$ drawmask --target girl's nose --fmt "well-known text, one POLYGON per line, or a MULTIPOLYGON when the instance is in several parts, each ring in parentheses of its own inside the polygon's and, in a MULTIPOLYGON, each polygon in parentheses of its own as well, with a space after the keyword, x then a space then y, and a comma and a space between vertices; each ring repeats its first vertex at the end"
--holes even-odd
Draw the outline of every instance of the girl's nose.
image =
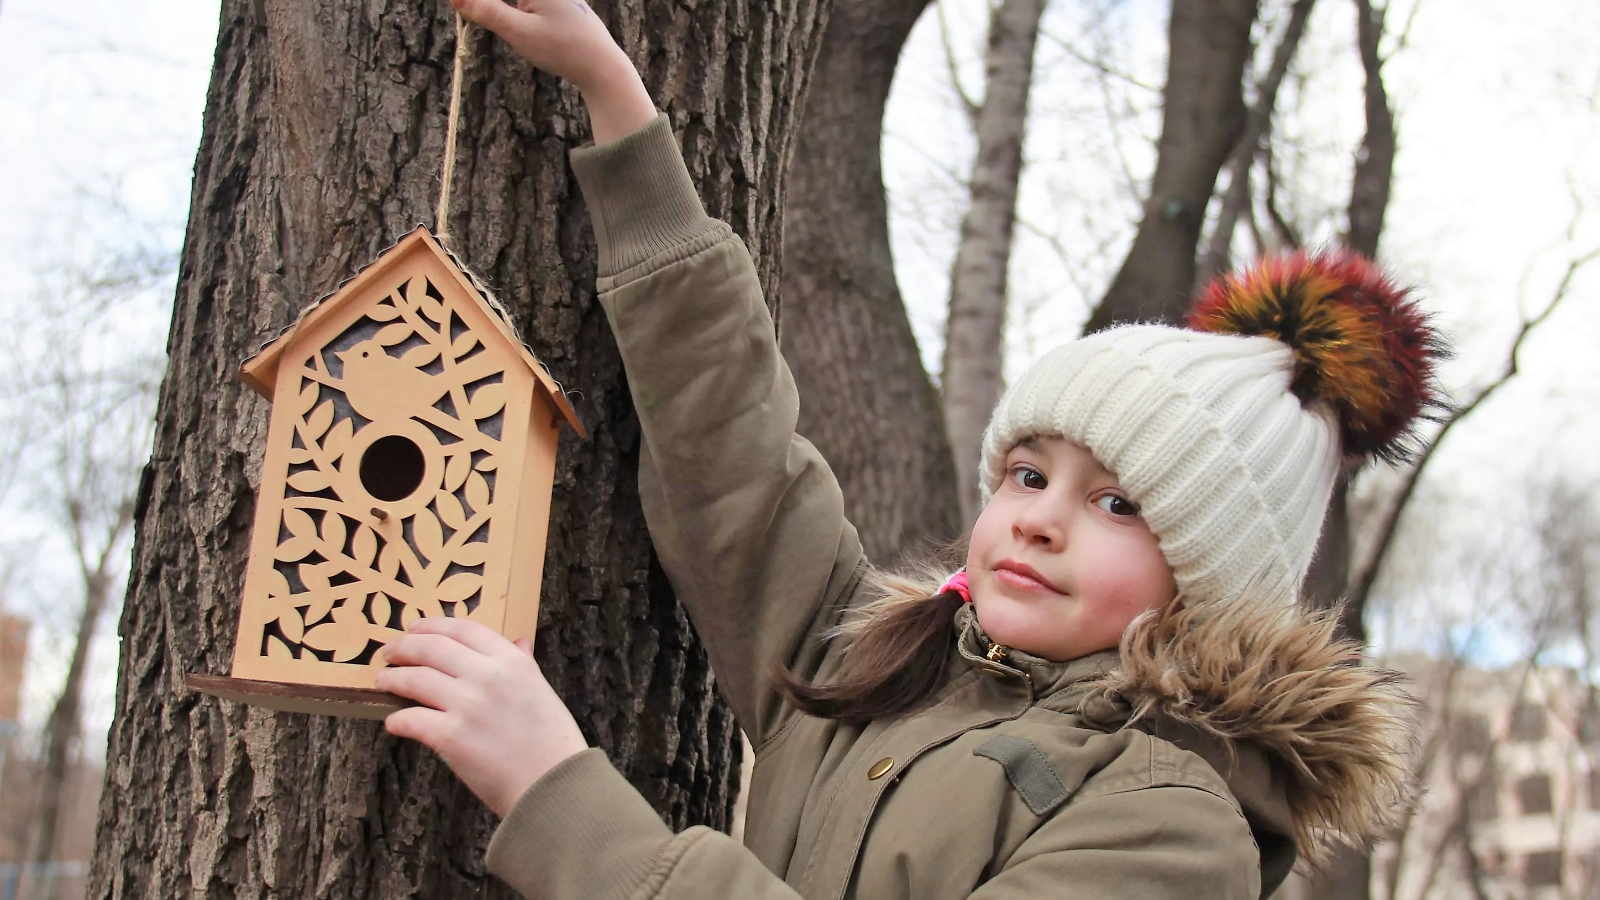
POLYGON ((1012 525, 1013 536, 1020 541, 1054 549, 1064 546, 1067 527, 1065 504, 1047 494, 1041 494, 1032 498, 1019 509, 1012 525))

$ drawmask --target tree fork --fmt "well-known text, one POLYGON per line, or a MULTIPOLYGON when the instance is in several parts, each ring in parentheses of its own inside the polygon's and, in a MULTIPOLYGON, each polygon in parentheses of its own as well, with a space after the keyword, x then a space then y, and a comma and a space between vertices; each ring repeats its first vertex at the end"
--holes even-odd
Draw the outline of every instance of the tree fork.
POLYGON ((1085 334, 1119 323, 1137 321, 1178 323, 1187 310, 1196 270, 1196 252, 1205 213, 1221 168, 1245 130, 1247 113, 1242 93, 1242 75, 1252 53, 1251 33, 1258 11, 1258 0, 1173 0, 1169 28, 1169 61, 1157 162, 1139 228, 1131 248, 1107 292, 1086 323, 1085 334))

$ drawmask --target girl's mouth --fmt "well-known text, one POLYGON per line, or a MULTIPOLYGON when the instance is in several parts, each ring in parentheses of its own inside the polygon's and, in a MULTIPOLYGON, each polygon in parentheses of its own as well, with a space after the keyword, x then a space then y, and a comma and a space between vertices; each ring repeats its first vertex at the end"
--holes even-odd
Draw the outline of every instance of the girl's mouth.
POLYGON ((1031 566, 1012 560, 1003 560, 995 566, 994 571, 997 579, 1006 586, 1020 590, 1054 593, 1061 593, 1031 566))

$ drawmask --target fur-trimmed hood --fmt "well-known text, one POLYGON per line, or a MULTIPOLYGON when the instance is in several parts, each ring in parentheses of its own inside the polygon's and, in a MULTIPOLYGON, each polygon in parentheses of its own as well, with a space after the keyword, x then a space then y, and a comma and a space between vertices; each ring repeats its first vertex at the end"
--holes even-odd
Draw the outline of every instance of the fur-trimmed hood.
MULTIPOLYGON (((1186 609, 1176 604, 1136 619, 1118 649, 1063 663, 1008 649, 1006 664, 1028 673, 1044 703, 1073 708, 1089 723, 1109 731, 1134 727, 1200 755, 1225 779, 1249 821, 1262 854, 1263 876, 1275 884, 1296 862, 1315 871, 1338 846, 1365 847, 1385 835, 1413 800, 1418 705, 1401 673, 1363 661, 1356 643, 1335 639, 1335 615, 1238 600, 1186 609)), ((988 642, 970 604, 956 617, 962 643, 974 642, 967 652, 981 657, 988 642)))
MULTIPOLYGON (((1240 782, 1261 778, 1243 758, 1254 751, 1264 755, 1287 808, 1289 829, 1302 861, 1315 868, 1339 845, 1362 847, 1383 836, 1412 801, 1417 704, 1400 673, 1364 662, 1357 644, 1335 639, 1336 616, 1268 605, 1238 602, 1187 609, 1175 606, 1136 621, 1123 638, 1118 665, 1096 685, 1100 703, 1086 703, 1086 713, 1096 708, 1193 748, 1222 772, 1243 803, 1264 786, 1240 782)), ((1256 808, 1252 817, 1267 825, 1272 811, 1256 808)))

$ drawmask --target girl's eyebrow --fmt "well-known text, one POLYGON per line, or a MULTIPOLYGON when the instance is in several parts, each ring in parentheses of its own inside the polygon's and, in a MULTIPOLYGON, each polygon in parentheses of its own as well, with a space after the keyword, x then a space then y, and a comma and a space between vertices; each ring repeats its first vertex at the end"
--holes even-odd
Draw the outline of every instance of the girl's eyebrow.
POLYGON ((1014 447, 1036 453, 1041 452, 1037 436, 1032 436, 1019 440, 1014 447))

